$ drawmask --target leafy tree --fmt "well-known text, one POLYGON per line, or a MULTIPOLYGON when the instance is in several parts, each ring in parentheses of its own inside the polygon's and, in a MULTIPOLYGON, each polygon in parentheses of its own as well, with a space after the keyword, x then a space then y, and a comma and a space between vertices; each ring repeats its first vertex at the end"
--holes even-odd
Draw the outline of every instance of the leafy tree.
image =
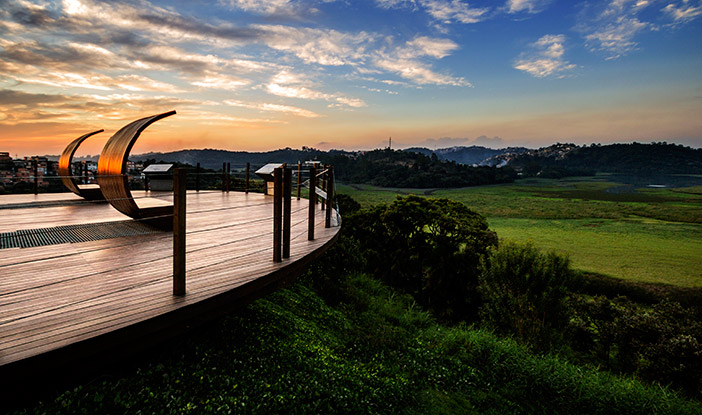
POLYGON ((490 246, 496 246, 497 240, 495 233, 489 230, 485 218, 474 212, 461 203, 447 199, 424 198, 412 195, 400 198, 390 205, 379 205, 355 215, 351 220, 350 233, 362 244, 370 271, 392 285, 411 293, 417 301, 433 310, 437 316, 452 320, 462 320, 476 317, 479 298, 477 288, 480 260, 490 246))

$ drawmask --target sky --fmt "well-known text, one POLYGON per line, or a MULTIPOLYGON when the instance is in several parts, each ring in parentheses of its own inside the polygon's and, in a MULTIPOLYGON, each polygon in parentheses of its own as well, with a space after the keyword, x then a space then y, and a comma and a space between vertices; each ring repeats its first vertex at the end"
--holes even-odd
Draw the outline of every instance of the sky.
POLYGON ((385 146, 391 136, 394 148, 417 146, 436 148, 465 145, 542 147, 556 142, 593 143, 664 141, 702 148, 702 0, 503 0, 487 1, 433 0, 257 0, 110 1, 78 0, 48 1, 0 0, 0 150, 16 155, 59 154, 70 141, 90 131, 106 129, 86 141, 76 154, 98 154, 108 137, 133 120, 175 109, 177 114, 153 124, 141 137, 131 153, 197 148, 257 151, 306 146, 324 149, 370 149, 385 146))

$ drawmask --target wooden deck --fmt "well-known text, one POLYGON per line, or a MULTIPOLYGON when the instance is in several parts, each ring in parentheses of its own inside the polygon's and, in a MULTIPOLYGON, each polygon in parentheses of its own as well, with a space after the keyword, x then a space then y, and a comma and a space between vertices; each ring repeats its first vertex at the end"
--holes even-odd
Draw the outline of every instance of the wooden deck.
MULTIPOLYGON (((324 216, 318 205, 314 242, 307 239, 308 199, 292 200, 292 230, 291 257, 278 264, 272 261, 272 198, 255 193, 191 192, 187 194, 187 294, 181 298, 172 295, 172 237, 169 231, 67 244, 57 244, 27 248, 0 249, 0 378, 11 384, 14 376, 31 376, 36 371, 52 367, 62 367, 89 356, 110 356, 116 349, 133 347, 178 331, 193 322, 207 319, 226 309, 230 309, 270 291, 282 282, 299 274, 309 262, 330 246, 338 233, 339 227, 324 228, 324 216)), ((0 233, 20 230, 92 223, 110 224, 128 219, 105 203, 83 202, 76 196, 67 193, 60 195, 18 195, 0 196, 0 233)), ((147 193, 134 193, 138 203, 167 203, 171 197, 146 198, 147 193)))

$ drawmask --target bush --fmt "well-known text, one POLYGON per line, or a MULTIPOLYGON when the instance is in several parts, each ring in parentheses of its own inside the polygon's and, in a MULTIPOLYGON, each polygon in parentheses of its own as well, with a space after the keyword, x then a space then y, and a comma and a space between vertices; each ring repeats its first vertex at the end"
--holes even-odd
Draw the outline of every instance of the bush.
POLYGON ((568 317, 566 301, 570 287, 574 281, 574 273, 570 270, 568 259, 552 253, 542 253, 530 244, 503 243, 498 249, 494 249, 483 263, 479 288, 483 301, 480 314, 483 323, 499 332, 513 335, 519 340, 539 350, 549 350, 551 346, 561 343, 561 329, 567 325, 568 317))
POLYGON ((644 307, 632 302, 625 297, 617 297, 613 301, 601 295, 593 298, 581 298, 574 302, 574 315, 571 322, 572 332, 572 347, 591 361, 616 372, 637 374, 644 379, 674 386, 683 390, 691 396, 702 397, 702 325, 695 317, 695 313, 675 302, 663 301, 652 307, 644 307))
POLYGON ((335 198, 340 214, 345 215, 351 214, 356 212, 361 209, 361 205, 355 200, 351 196, 344 194, 334 194, 335 198))

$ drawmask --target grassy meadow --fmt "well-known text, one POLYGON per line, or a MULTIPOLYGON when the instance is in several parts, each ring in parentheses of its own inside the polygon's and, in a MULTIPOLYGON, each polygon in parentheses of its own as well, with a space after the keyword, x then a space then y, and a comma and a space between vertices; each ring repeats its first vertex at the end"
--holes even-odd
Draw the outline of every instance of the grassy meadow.
POLYGON ((397 195, 410 193, 435 197, 444 197, 460 201, 488 218, 491 228, 495 230, 500 238, 521 241, 530 241, 537 247, 567 254, 577 269, 638 282, 672 284, 683 287, 702 287, 702 272, 699 266, 702 255, 702 186, 675 188, 637 188, 615 181, 616 177, 600 175, 591 178, 545 179, 523 179, 511 184, 452 189, 396 189, 380 188, 364 185, 340 185, 338 191, 349 195, 364 205, 393 201, 397 195))

